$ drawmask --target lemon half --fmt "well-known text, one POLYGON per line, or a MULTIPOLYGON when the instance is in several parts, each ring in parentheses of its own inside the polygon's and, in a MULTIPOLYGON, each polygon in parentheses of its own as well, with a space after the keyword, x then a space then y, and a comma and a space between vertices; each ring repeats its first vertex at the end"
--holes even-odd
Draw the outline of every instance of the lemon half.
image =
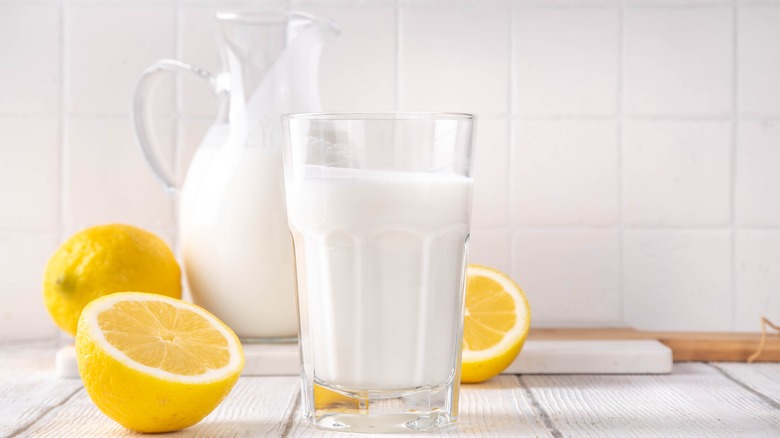
POLYGON ((231 329, 207 311, 190 303, 154 294, 133 292, 111 294, 93 301, 81 312, 76 339, 76 352, 79 371, 87 393, 101 411, 125 427, 139 432, 167 432, 189 427, 208 415, 227 395, 236 383, 245 362, 240 342, 231 329))
POLYGON ((519 354, 527 336, 530 324, 530 307, 523 291, 512 279, 500 271, 489 267, 471 264, 467 266, 462 366, 461 381, 467 383, 482 382, 501 373, 512 363, 519 354))

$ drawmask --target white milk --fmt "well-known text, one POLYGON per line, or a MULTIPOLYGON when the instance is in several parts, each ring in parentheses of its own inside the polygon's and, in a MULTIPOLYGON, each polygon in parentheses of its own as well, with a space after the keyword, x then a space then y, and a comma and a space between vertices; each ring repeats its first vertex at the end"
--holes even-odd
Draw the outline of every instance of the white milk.
MULTIPOLYGON (((195 303, 206 308, 227 324, 242 338, 273 338, 297 336, 297 311, 295 301, 293 256, 284 200, 281 148, 223 147, 210 147, 209 137, 198 150, 188 172, 181 198, 180 213, 180 231, 186 276, 195 303)), ((213 144, 223 144, 214 139, 213 144)))
POLYGON ((305 364, 306 374, 328 385, 352 389, 398 389, 440 385, 453 377, 460 341, 457 335, 462 308, 461 295, 464 261, 464 247, 469 231, 471 180, 465 177, 339 169, 307 166, 305 178, 292 181, 290 224, 295 239, 301 312, 303 316, 302 341, 312 360, 305 364))

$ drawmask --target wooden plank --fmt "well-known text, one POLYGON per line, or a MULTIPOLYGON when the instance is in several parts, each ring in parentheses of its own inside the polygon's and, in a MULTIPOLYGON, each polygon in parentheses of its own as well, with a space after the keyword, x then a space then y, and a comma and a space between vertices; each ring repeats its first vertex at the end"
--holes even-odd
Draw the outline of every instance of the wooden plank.
MULTIPOLYGON (((672 349, 674 361, 733 361, 744 362, 752 354, 758 350, 761 337, 761 333, 701 332, 664 332, 640 331, 628 328, 561 329, 547 328, 543 329, 532 329, 529 334, 529 339, 538 340, 623 340, 656 339, 672 349)), ((763 352, 756 362, 780 362, 780 336, 773 334, 768 334, 763 352)))
MULTIPOLYGON (((616 375, 500 376, 480 385, 464 385, 461 394, 461 414, 457 426, 429 435, 466 437, 573 436, 780 436, 780 364, 700 363, 677 363, 671 375, 616 375)), ((43 437, 78 436, 124 437, 137 436, 101 414, 82 389, 79 379, 55 379, 53 365, 54 347, 2 346, 0 350, 0 436, 43 437)), ((296 377, 242 377, 229 397, 201 423, 185 430, 158 436, 162 437, 249 436, 344 437, 343 433, 327 433, 310 427, 302 417, 298 396, 299 382, 296 377)), ((400 436, 419 437, 419 434, 409 434, 400 436)))
POLYGON ((535 408, 525 393, 524 389, 520 387, 516 376, 499 376, 486 382, 479 384, 467 384, 462 386, 460 402, 462 411, 459 423, 451 434, 455 436, 491 436, 506 437, 529 436, 547 436, 549 433, 535 408))
MULTIPOLYGON (((727 361, 744 362, 759 349, 760 335, 743 334, 742 338, 709 339, 708 337, 700 336, 676 337, 664 337, 659 333, 659 340, 673 350, 674 361, 727 361)), ((775 339, 768 340, 762 353, 755 362, 780 362, 780 338, 776 337, 775 339)))
POLYGON ((711 364, 741 384, 777 403, 780 407, 780 363, 775 363, 747 364, 741 363, 728 363, 724 362, 711 364))
POLYGON ((126 429, 110 419, 97 409, 85 391, 80 391, 66 403, 51 411, 28 427, 19 437, 61 437, 65 436, 72 437, 127 437, 136 436, 135 432, 126 429))
POLYGON ((552 426, 562 436, 622 437, 627 436, 759 436, 774 437, 780 435, 780 411, 753 393, 736 384, 711 366, 699 363, 676 363, 672 375, 622 376, 593 375, 571 376, 523 376, 522 380, 541 407, 549 416, 552 426))
POLYGON ((82 387, 80 380, 63 381, 54 377, 53 368, 54 348, 48 345, 40 346, 31 346, 15 344, 5 344, 0 349, 0 436, 8 436, 22 432, 41 417, 74 396, 82 387))
MULTIPOLYGON (((549 436, 550 433, 525 394, 525 390, 519 386, 515 376, 500 376, 481 384, 463 385, 460 398, 461 412, 456 425, 437 432, 425 433, 426 436, 463 437, 480 437, 484 436, 513 438, 520 436, 549 436)), ((295 416, 295 421, 288 436, 304 438, 342 438, 346 435, 341 432, 328 432, 314 428, 304 419, 300 407, 295 416)), ((393 437, 421 437, 420 433, 400 434, 393 434, 393 437)), ((349 437, 375 437, 376 435, 350 433, 349 437)))
MULTIPOLYGON (((255 378, 241 377, 227 399, 200 423, 184 430, 165 434, 155 434, 156 437, 261 436, 280 436, 284 418, 298 393, 299 379, 292 377, 273 377, 255 378)), ((38 421, 25 432, 24 436, 47 438, 63 437, 63 430, 66 436, 125 437, 138 435, 121 426, 100 412, 85 393, 81 392, 66 404, 38 421)))

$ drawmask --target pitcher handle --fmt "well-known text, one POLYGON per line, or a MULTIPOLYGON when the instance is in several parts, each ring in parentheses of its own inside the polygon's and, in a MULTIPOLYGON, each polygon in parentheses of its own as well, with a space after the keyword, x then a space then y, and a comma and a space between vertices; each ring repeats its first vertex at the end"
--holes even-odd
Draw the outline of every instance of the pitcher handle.
POLYGON ((132 109, 132 118, 136 140, 140 147, 147 163, 151 168, 157 178, 163 185, 167 193, 174 196, 178 194, 179 190, 172 175, 167 172, 150 140, 149 121, 149 102, 151 95, 151 91, 162 76, 163 72, 185 73, 208 81, 213 91, 217 93, 217 81, 214 75, 196 66, 172 59, 162 59, 153 64, 142 73, 134 87, 132 109))

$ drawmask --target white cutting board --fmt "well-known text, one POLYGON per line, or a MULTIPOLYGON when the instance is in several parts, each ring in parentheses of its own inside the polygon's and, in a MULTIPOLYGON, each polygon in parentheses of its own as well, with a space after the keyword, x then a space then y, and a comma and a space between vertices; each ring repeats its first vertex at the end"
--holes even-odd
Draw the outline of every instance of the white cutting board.
MULTIPOLYGON (((505 370, 504 374, 664 374, 672 371, 672 351, 656 340, 529 340, 524 345, 521 355, 505 370)), ((244 349, 246 364, 242 375, 248 376, 298 375, 300 369, 297 344, 245 344, 244 349)), ((56 372, 59 377, 68 378, 78 378, 78 373, 74 346, 67 346, 58 351, 56 357, 56 372)))

